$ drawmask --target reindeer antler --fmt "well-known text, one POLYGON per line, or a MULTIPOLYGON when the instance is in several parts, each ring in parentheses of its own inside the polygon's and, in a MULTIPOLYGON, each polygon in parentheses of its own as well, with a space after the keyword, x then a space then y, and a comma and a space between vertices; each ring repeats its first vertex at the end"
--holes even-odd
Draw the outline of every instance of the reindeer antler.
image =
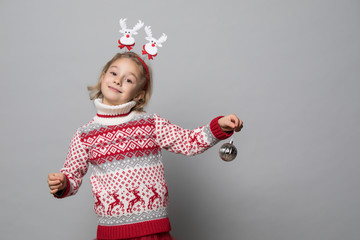
POLYGON ((111 195, 115 194, 119 192, 119 188, 118 190, 112 192, 108 191, 106 192, 110 195, 111 195))
POLYGON ((145 26, 145 30, 146 36, 147 34, 146 40, 151 41, 152 35, 151 26, 145 26))
POLYGON ((158 39, 157 44, 159 47, 162 47, 162 43, 163 43, 167 40, 167 36, 163 33, 161 37, 158 39))
POLYGON ((122 29, 123 31, 123 29, 127 29, 127 27, 126 23, 127 19, 126 18, 124 19, 120 19, 119 23, 122 29))
POLYGON ((155 187, 156 183, 155 183, 151 185, 146 185, 145 183, 145 186, 149 189, 153 189, 151 188, 155 187))
POLYGON ((143 22, 142 23, 140 19, 139 22, 134 26, 132 30, 134 32, 132 33, 136 35, 137 34, 137 30, 138 30, 143 27, 144 23, 143 22))
POLYGON ((140 187, 140 185, 136 187, 134 187, 131 191, 130 188, 125 188, 130 192, 132 192, 140 187))

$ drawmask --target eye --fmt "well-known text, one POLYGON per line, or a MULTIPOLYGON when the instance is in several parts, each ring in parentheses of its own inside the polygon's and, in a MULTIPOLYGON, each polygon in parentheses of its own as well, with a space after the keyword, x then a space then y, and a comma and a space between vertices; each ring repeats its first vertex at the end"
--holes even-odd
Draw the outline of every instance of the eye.
POLYGON ((128 83, 132 83, 134 82, 130 79, 126 79, 126 82, 128 83))
POLYGON ((111 75, 116 76, 118 75, 114 72, 110 72, 111 75))

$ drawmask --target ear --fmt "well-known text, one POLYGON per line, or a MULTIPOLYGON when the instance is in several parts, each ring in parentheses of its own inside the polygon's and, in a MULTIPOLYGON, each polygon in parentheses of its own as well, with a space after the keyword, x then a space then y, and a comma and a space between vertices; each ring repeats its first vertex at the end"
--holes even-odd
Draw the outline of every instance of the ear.
POLYGON ((145 90, 142 90, 138 92, 136 96, 135 96, 133 100, 137 102, 140 102, 138 101, 145 98, 145 90))

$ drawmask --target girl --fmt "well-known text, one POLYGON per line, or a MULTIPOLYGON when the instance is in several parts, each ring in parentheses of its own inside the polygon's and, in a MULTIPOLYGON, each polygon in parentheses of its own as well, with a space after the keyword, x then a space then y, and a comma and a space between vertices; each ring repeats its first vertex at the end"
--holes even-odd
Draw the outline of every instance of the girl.
POLYGON ((88 88, 92 93, 91 97, 97 110, 97 115, 87 124, 79 128, 74 134, 64 166, 59 173, 50 173, 47 178, 51 194, 58 198, 63 198, 76 194, 87 171, 90 163, 93 170, 90 178, 95 204, 94 208, 98 219, 97 239, 172 239, 169 233, 171 229, 166 210, 168 197, 168 191, 164 176, 164 168, 162 162, 161 148, 172 152, 193 155, 201 153, 222 140, 232 135, 233 131, 240 131, 242 127, 242 121, 234 115, 214 118, 209 124, 191 131, 183 129, 175 125, 155 114, 146 114, 143 109, 150 99, 152 79, 149 68, 139 56, 133 52, 117 53, 104 67, 97 85, 88 88))

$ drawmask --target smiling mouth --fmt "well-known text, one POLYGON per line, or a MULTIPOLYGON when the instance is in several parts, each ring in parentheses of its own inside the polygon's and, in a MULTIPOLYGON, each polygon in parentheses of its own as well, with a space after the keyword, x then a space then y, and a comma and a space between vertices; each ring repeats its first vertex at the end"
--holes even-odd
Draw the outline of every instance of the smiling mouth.
POLYGON ((121 91, 113 87, 109 86, 107 87, 113 91, 120 93, 121 93, 121 91))

